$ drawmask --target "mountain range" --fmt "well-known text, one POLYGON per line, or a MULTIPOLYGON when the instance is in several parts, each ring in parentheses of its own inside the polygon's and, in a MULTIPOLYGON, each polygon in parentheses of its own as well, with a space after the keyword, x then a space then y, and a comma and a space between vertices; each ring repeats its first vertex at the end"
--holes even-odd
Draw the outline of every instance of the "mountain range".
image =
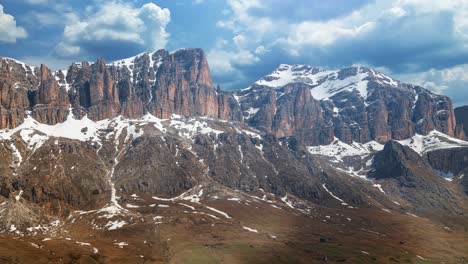
POLYGON ((468 176, 467 107, 454 108, 449 97, 436 94, 420 86, 401 82, 372 69, 356 66, 334 71, 305 65, 282 65, 246 88, 228 92, 213 83, 205 52, 200 49, 181 49, 173 52, 161 50, 109 63, 100 58, 95 62, 74 63, 66 70, 52 71, 44 65, 33 67, 14 59, 0 58, 0 228, 0 263, 176 263, 320 263, 324 262, 375 263, 413 262, 430 263, 462 263, 468 259, 468 176))

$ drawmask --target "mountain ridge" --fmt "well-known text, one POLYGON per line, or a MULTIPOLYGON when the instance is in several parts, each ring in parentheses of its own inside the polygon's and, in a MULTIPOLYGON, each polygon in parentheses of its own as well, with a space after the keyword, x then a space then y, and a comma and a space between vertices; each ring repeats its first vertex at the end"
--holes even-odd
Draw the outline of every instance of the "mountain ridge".
POLYGON ((435 129, 452 136, 463 138, 463 130, 456 125, 455 117, 450 99, 430 92, 421 87, 402 83, 374 70, 359 66, 330 71, 305 65, 294 65, 282 64, 274 71, 245 89, 228 92, 214 89, 206 56, 201 49, 180 49, 170 53, 165 50, 142 53, 132 57, 105 64, 101 58, 92 64, 85 62, 71 65, 68 70, 51 71, 44 66, 33 68, 17 61, 16 71, 25 73, 26 77, 19 81, 9 80, 10 91, 15 87, 22 87, 28 90, 27 94, 15 95, 14 91, 2 92, 8 97, 23 97, 15 104, 3 104, 1 127, 13 127, 20 123, 25 111, 31 111, 34 117, 42 122, 51 124, 63 121, 71 104, 79 117, 88 112, 90 119, 97 120, 122 114, 129 117, 139 117, 149 112, 158 117, 168 117, 172 114, 193 115, 202 115, 229 120, 244 121, 249 125, 280 137, 297 135, 310 144, 330 144, 335 136, 349 143, 355 141, 364 143, 375 139, 382 143, 392 139, 402 140, 417 133, 426 134, 435 129), (294 97, 302 109, 295 109, 291 104, 294 97), (293 98, 286 96, 282 100, 280 95, 289 94, 292 90, 293 98), (271 88, 277 93, 267 92, 271 88), (34 79, 37 73, 41 78, 34 79), (320 132, 312 132, 318 128, 320 132), (52 96, 52 100, 45 99, 52 96))

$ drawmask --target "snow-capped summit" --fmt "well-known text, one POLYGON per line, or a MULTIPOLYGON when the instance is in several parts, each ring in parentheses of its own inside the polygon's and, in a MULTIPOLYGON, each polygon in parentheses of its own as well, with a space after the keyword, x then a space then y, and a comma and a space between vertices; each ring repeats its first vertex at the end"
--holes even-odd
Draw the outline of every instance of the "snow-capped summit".
POLYGON ((306 65, 297 64, 293 65, 285 64, 281 64, 278 68, 268 75, 265 76, 256 82, 256 84, 261 85, 272 87, 276 88, 281 87, 290 83, 301 82, 313 85, 319 80, 333 71, 329 71, 319 68, 306 65))
POLYGON ((279 88, 292 83, 302 83, 311 86, 311 94, 315 99, 320 100, 329 98, 340 92, 357 90, 365 100, 368 96, 368 82, 372 80, 377 83, 385 86, 398 87, 400 82, 382 73, 365 67, 355 66, 338 70, 327 70, 306 65, 297 64, 295 65, 281 64, 278 68, 268 75, 255 82, 255 84, 274 88, 279 88))

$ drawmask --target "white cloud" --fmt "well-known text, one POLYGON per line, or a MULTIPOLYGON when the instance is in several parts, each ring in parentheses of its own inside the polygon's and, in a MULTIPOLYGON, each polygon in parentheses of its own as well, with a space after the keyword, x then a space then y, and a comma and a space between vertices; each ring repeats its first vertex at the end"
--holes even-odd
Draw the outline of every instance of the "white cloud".
POLYGON ((24 38, 26 38, 28 35, 25 29, 16 25, 16 21, 14 17, 12 15, 4 13, 4 9, 2 5, 0 3, 0 42, 2 42, 15 43, 17 39, 24 38))
POLYGON ((55 26, 61 27, 69 23, 79 20, 79 17, 75 13, 68 11, 59 10, 55 10, 55 12, 52 11, 48 12, 44 12, 32 11, 28 13, 23 19, 27 22, 29 26, 34 27, 57 27, 55 26))
POLYGON ((321 22, 313 22, 308 21, 297 24, 291 25, 289 34, 286 42, 289 46, 294 47, 307 45, 320 46, 325 46, 333 44, 341 39, 348 38, 355 38, 372 30, 375 25, 373 22, 367 22, 361 25, 352 27, 348 27, 344 25, 339 21, 321 22))
POLYGON ((263 55, 269 52, 271 50, 269 50, 265 47, 263 45, 259 45, 261 46, 256 47, 255 52, 255 54, 259 55, 263 55))
POLYGON ((274 23, 272 18, 255 16, 250 13, 251 10, 264 8, 268 3, 264 1, 260 0, 226 0, 231 10, 232 16, 225 20, 221 20, 217 22, 217 26, 223 28, 229 29, 235 32, 245 31, 253 33, 258 36, 266 33, 273 30, 274 23))
POLYGON ((29 21, 31 24, 35 24, 41 26, 46 26, 59 25, 63 23, 62 17, 58 16, 54 13, 33 12, 32 12, 29 15, 29 21))
POLYGON ((468 64, 462 64, 456 66, 444 69, 431 69, 423 72, 403 74, 399 75, 400 77, 413 83, 419 84, 421 85, 425 83, 435 83, 444 84, 441 86, 447 87, 449 83, 459 81, 468 82, 468 64))
POLYGON ((397 78, 405 82, 417 84, 430 90, 438 94, 445 94, 451 97, 455 104, 466 104, 468 101, 468 64, 463 64, 444 69, 431 69, 426 71, 414 73, 402 74, 396 75, 397 78))
POLYGON ((210 63, 210 68, 213 72, 215 74, 231 73, 235 71, 236 65, 249 65, 258 62, 260 59, 256 56, 250 52, 245 50, 230 51, 226 51, 221 49, 213 49, 208 52, 207 56, 210 63))
POLYGON ((237 48, 240 48, 245 47, 246 43, 246 39, 244 35, 240 34, 235 36, 234 35, 233 39, 232 39, 237 48))
POLYGON ((111 49, 113 45, 122 44, 136 46, 146 50, 157 50, 166 46, 169 34, 166 30, 166 27, 170 21, 170 11, 166 8, 161 8, 153 3, 148 3, 138 8, 131 5, 118 2, 110 2, 97 7, 95 11, 82 18, 70 19, 66 25, 63 34, 63 38, 56 48, 57 53, 62 57, 75 56, 86 51, 92 53, 92 47, 97 45, 104 46, 108 45, 111 49))
MULTIPOLYGON (((453 27, 459 37, 466 38, 468 46, 468 2, 464 0, 441 1, 419 0, 401 0, 395 1, 379 0, 370 3, 346 15, 327 20, 304 20, 296 22, 290 22, 269 16, 267 12, 254 12, 258 10, 265 10, 269 3, 269 0, 226 0, 231 11, 228 18, 217 22, 217 26, 232 31, 234 35, 242 34, 242 42, 252 44, 252 49, 258 46, 286 45, 284 49, 288 49, 294 54, 300 54, 300 50, 305 48, 329 46, 343 40, 362 39, 368 34, 376 34, 381 33, 383 37, 388 32, 377 32, 382 28, 387 28, 397 21, 410 17, 415 17, 419 15, 425 15, 438 14, 442 12, 448 12, 453 14, 453 27)), ((233 40, 237 46, 238 40, 235 36, 233 40)), ((426 28, 431 25, 419 25, 426 28)))

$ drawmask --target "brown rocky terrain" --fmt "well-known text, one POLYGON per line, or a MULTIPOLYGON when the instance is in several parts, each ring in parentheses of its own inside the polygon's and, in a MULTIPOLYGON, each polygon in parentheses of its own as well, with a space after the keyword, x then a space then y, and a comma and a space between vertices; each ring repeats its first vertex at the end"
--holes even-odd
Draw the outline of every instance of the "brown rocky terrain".
POLYGON ((215 89, 203 50, 185 49, 171 53, 162 50, 107 64, 101 58, 95 63, 75 63, 68 70, 53 72, 44 66, 34 68, 10 59, 0 59, 1 128, 0 133, 0 263, 321 263, 325 262, 372 263, 463 263, 468 257, 466 152, 468 142, 456 138, 458 129, 449 98, 431 93, 420 87, 401 83, 370 69, 355 67, 333 72, 305 66, 283 66, 247 89, 231 92, 215 89))

